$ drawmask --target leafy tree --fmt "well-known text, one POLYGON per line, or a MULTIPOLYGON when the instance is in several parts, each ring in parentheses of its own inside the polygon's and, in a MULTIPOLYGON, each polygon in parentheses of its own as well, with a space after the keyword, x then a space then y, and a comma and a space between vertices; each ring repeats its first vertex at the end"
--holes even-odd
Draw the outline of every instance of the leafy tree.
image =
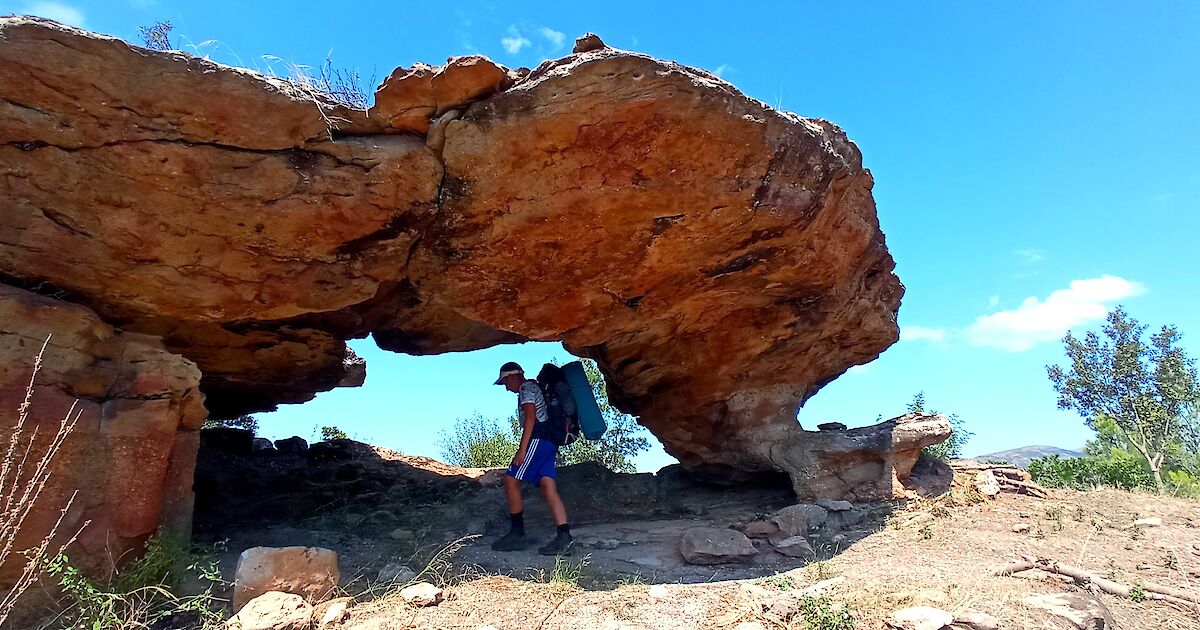
POLYGON ((335 426, 323 426, 320 430, 322 440, 327 441, 339 439, 348 439, 348 435, 341 429, 335 426))
MULTIPOLYGON (((607 423, 607 430, 601 440, 593 441, 580 438, 570 445, 559 449, 558 464, 565 465, 594 460, 616 472, 633 472, 637 469, 632 459, 639 453, 649 448, 650 444, 644 430, 633 416, 622 413, 609 403, 603 377, 593 361, 585 360, 584 365, 600 410, 607 423)), ((448 462, 467 467, 495 467, 508 466, 518 448, 521 436, 521 426, 515 414, 509 417, 507 432, 495 421, 476 414, 469 418, 457 420, 451 432, 443 432, 441 442, 443 456, 448 462)))
POLYGON ((1145 461, 1156 488, 1161 492, 1167 489, 1163 479, 1164 463, 1173 451, 1186 448, 1200 394, 1194 362, 1178 345, 1181 335, 1174 326, 1165 326, 1145 340, 1146 328, 1119 307, 1109 314, 1101 336, 1090 331, 1080 340, 1069 333, 1063 339, 1069 364, 1066 368, 1056 365, 1047 366, 1048 375, 1059 395, 1058 408, 1075 410, 1102 439, 1112 441, 1101 433, 1104 427, 1115 426, 1121 440, 1145 461))
POLYGON ((257 421, 252 415, 244 415, 233 418, 217 419, 206 419, 201 428, 215 428, 222 427, 246 429, 257 435, 258 427, 257 421))
MULTIPOLYGON (((952 434, 942 443, 925 447, 921 451, 930 457, 944 461, 961 457, 963 448, 974 432, 965 430, 965 422, 956 414, 949 414, 948 419, 952 428, 952 434)), ((925 393, 921 391, 916 393, 907 408, 910 413, 926 413, 937 414, 941 412, 926 409, 925 393)))

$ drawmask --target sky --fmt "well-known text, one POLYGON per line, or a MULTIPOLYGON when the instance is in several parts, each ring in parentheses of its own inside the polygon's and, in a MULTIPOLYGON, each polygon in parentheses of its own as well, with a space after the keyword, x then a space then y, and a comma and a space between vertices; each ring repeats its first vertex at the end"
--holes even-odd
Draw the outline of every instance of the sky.
MULTIPOLYGON (((1200 296, 1197 280, 1200 178, 1200 1, 1157 2, 1069 1, 790 2, 744 8, 727 2, 653 3, 396 3, 359 1, 351 5, 308 2, 117 0, 106 2, 0 2, 0 13, 33 13, 138 43, 138 27, 169 19, 181 49, 221 62, 286 75, 292 66, 318 66, 327 58, 379 81, 395 67, 479 53, 514 68, 567 54, 576 35, 596 31, 608 44, 711 70, 771 106, 834 121, 858 144, 873 175, 880 221, 906 292, 900 311, 901 340, 874 362, 853 369, 809 400, 797 417, 806 428, 834 419, 855 427, 901 414, 915 393, 923 390, 930 408, 958 415, 974 435, 964 450, 968 456, 1039 443, 1077 449, 1091 436, 1078 416, 1058 409, 1044 366, 1063 361, 1061 337, 1067 330, 1092 331, 1118 303, 1150 327, 1176 324, 1191 355, 1200 356, 1200 296)), ((353 437, 413 454, 439 455, 438 436, 458 418, 477 413, 502 419, 515 409, 514 396, 490 384, 500 363, 514 359, 533 369, 550 358, 569 358, 558 344, 530 344, 433 357, 411 357, 379 351, 369 339, 350 344, 369 363, 366 386, 320 394, 315 400, 258 416, 264 435, 313 437, 315 427, 335 424, 353 437)), ((672 460, 657 446, 636 460, 641 470, 654 470, 672 460)))

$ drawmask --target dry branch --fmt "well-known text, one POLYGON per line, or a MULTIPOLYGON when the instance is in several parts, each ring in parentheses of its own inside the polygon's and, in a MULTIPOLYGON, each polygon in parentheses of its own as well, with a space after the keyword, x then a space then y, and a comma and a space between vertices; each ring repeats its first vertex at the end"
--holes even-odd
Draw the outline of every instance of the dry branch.
MULTIPOLYGON (((1070 577, 1082 584, 1094 584, 1104 592, 1121 597, 1131 597, 1134 587, 1107 579, 1081 568, 1061 563, 1051 559, 1026 557, 1022 560, 1006 566, 996 571, 993 575, 1006 576, 1028 570, 1035 569, 1070 577)), ((1144 583, 1139 586, 1147 599, 1160 600, 1187 606, 1200 604, 1200 596, 1177 589, 1152 583, 1144 583)))

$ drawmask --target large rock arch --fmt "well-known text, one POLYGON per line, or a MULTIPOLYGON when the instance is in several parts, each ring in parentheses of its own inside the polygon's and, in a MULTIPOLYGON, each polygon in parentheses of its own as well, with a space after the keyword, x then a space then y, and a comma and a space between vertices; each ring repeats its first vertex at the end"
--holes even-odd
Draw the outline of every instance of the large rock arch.
MULTIPOLYGON (((903 290, 876 219, 870 177, 854 144, 834 124, 774 110, 711 74, 582 39, 574 53, 531 70, 509 70, 481 57, 452 58, 445 66, 399 69, 381 85, 370 113, 348 110, 296 85, 178 53, 152 52, 109 38, 34 19, 2 18, 0 26, 0 275, 13 317, 0 331, 9 361, 55 327, 28 313, 58 305, 105 335, 176 357, 174 370, 199 382, 174 381, 156 396, 182 402, 198 386, 210 414, 227 416, 305 400, 334 386, 360 384, 364 371, 343 340, 372 334, 383 348, 414 354, 461 351, 526 340, 562 340, 571 352, 598 360, 617 406, 639 418, 685 466, 700 473, 787 472, 800 495, 890 497, 920 448, 949 434, 944 419, 910 419, 847 432, 805 432, 794 419, 799 404, 850 367, 870 361, 898 339, 896 316, 903 290)), ((64 371, 58 389, 103 404, 126 393, 74 387, 89 370, 85 361, 64 371)), ((183 433, 194 431, 200 412, 178 403, 165 421, 183 433)), ((180 439, 165 447, 172 462, 194 456, 194 440, 180 439)), ((156 372, 119 354, 108 359, 130 374, 156 372)))

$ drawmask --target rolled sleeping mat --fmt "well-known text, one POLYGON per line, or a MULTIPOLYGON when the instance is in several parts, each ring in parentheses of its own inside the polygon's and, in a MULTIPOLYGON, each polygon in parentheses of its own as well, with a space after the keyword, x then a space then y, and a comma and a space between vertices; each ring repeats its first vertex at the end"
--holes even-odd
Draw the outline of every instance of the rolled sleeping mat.
POLYGON ((579 360, 563 365, 562 369, 575 401, 582 434, 587 440, 599 440, 606 431, 607 426, 596 401, 593 388, 588 380, 584 367, 579 360))

